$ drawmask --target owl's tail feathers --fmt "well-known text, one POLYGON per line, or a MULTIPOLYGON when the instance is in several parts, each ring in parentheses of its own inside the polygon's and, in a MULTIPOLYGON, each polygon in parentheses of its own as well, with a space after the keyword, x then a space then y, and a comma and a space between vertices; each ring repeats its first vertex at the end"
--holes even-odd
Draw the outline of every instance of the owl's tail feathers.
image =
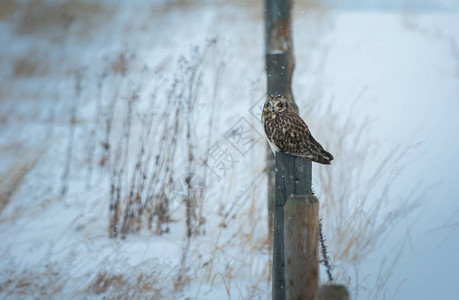
POLYGON ((320 154, 313 158, 312 161, 323 164, 330 165, 332 160, 335 158, 328 152, 324 150, 322 150, 320 154))

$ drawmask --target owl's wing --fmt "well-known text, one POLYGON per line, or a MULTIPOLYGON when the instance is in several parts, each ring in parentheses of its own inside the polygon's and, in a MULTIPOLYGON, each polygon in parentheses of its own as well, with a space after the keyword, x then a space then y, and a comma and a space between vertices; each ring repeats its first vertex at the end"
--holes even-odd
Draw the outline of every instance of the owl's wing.
POLYGON ((306 124, 297 113, 293 111, 289 111, 288 113, 283 114, 282 118, 276 118, 275 121, 276 134, 273 135, 273 141, 279 150, 290 154, 304 157, 316 162, 324 164, 330 164, 331 160, 333 160, 333 156, 322 147, 314 138, 310 132, 308 127, 306 124))

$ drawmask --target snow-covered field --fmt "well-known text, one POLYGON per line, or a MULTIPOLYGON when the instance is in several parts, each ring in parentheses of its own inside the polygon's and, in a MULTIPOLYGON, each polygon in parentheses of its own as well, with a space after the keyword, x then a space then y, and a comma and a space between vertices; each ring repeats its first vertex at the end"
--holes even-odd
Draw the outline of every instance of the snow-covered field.
MULTIPOLYGON (((104 298, 203 299, 270 299, 270 253, 267 224, 265 146, 258 117, 265 94, 262 3, 229 1, 121 1, 109 4, 102 1, 8 1, 0 3, 0 197, 0 299, 100 299, 104 298), (137 193, 147 210, 135 226, 110 238, 111 201, 120 189, 120 217, 123 224, 125 202, 137 193), (186 177, 192 173, 194 192, 201 192, 191 205, 194 216, 189 217, 193 234, 187 238, 186 177), (156 212, 162 199, 168 199, 168 221, 160 222, 162 215, 156 212), (147 187, 142 190, 143 174, 147 187)), ((343 11, 298 3, 294 8, 294 49, 296 64, 293 81, 295 99, 314 136, 336 157, 331 167, 313 165, 313 184, 319 200, 336 282, 346 284, 355 299, 450 299, 454 294, 459 266, 459 187, 457 178, 459 141, 459 14, 450 12, 399 12, 343 11)))

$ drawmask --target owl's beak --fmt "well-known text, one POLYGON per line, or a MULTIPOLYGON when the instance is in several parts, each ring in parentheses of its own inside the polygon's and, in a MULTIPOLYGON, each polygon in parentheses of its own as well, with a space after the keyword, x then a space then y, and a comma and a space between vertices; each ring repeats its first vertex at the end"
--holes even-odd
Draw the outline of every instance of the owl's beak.
POLYGON ((271 109, 270 109, 273 114, 275 110, 275 107, 271 107, 271 109))

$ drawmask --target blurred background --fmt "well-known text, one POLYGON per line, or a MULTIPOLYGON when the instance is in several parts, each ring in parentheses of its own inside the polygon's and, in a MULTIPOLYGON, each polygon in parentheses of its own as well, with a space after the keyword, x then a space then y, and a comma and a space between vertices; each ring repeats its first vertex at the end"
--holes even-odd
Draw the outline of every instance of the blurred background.
MULTIPOLYGON (((271 251, 268 235, 266 144, 259 119, 266 94, 264 46, 264 1, 223 0, 92 1, 86 0, 1 0, 0 11, 0 298, 5 299, 146 299, 267 299, 271 297, 271 251)), ((297 0, 292 7, 293 40, 296 65, 293 76, 293 92, 300 111, 314 136, 336 157, 331 166, 313 165, 313 188, 319 201, 335 282, 347 285, 353 299, 453 299, 459 270, 459 188, 457 177, 459 166, 459 2, 451 0, 371 0, 297 0)), ((321 269, 321 283, 327 283, 325 269, 321 269)))

